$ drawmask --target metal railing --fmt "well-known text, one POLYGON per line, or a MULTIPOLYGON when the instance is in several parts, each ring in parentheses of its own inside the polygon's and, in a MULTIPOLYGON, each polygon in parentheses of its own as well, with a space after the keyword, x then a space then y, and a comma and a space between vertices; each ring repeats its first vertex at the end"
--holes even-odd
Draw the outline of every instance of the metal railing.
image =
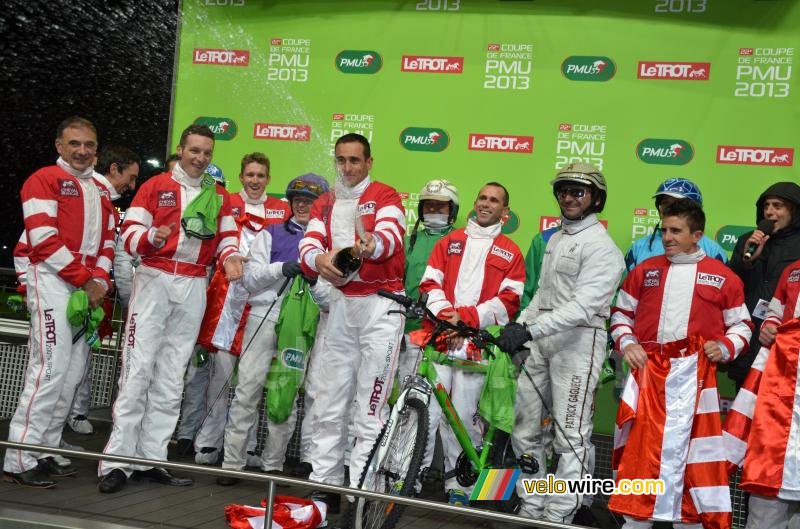
POLYGON ((215 476, 223 476, 267 483, 267 494, 264 527, 272 527, 273 507, 275 492, 275 484, 307 487, 322 491, 387 501, 418 508, 501 522, 513 523, 530 527, 550 529, 574 529, 581 526, 531 519, 509 514, 468 507, 457 506, 435 501, 368 491, 341 486, 316 482, 285 476, 247 471, 241 471, 210 467, 202 465, 164 461, 52 447, 7 441, 0 441, 0 447, 56 454, 82 459, 112 461, 152 467, 157 467, 215 476))

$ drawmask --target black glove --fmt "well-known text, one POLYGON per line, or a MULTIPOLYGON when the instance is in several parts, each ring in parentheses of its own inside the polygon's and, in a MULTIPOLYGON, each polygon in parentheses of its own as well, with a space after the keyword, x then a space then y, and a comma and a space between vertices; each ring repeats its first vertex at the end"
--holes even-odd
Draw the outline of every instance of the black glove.
POLYGON ((528 341, 532 338, 526 326, 515 322, 507 325, 505 327, 501 332, 496 341, 501 350, 509 354, 514 354, 528 341))
POLYGON ((297 262, 284 262, 282 266, 282 273, 285 277, 289 278, 293 278, 298 275, 302 273, 301 265, 297 262))
POLYGON ((521 370, 523 365, 531 354, 529 349, 525 348, 518 351, 511 356, 511 360, 518 370, 521 370))

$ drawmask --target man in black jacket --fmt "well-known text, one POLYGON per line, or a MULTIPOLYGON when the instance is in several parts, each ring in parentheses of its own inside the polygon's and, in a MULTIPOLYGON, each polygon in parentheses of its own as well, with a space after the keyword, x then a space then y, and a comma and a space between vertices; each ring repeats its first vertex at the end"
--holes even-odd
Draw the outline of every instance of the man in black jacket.
POLYGON ((744 283, 746 304, 756 329, 751 340, 749 350, 738 357, 729 365, 728 376, 737 384, 737 391, 741 386, 760 347, 758 329, 761 324, 780 277, 785 267, 800 258, 800 195, 800 186, 792 182, 779 182, 766 189, 761 195, 756 203, 757 211, 757 223, 765 218, 775 221, 773 233, 768 235, 757 229, 741 236, 735 248, 729 265, 744 283), (750 244, 756 245, 756 250, 748 260, 744 255, 750 244))

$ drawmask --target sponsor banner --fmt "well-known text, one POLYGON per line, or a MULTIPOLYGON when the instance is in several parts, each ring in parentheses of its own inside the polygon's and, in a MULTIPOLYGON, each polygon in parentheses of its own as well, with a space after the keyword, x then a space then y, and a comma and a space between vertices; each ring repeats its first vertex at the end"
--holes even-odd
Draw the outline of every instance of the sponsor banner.
POLYGON ((311 134, 311 127, 307 125, 279 124, 264 123, 255 123, 254 128, 254 139, 260 139, 294 141, 309 141, 311 134))
POLYGON ((406 233, 410 234, 417 220, 418 216, 419 192, 399 192, 400 198, 406 214, 406 233))
POLYGON ((502 135, 496 134, 470 134, 468 150, 502 152, 525 153, 531 154, 533 150, 534 136, 528 136, 502 135))
POLYGON ((335 142, 342 136, 349 133, 357 133, 363 135, 371 144, 373 141, 373 136, 375 120, 375 116, 371 114, 341 113, 334 113, 332 117, 330 133, 330 142, 329 155, 334 156, 335 142))
POLYGON ((729 252, 733 251, 740 237, 746 233, 753 231, 754 227, 731 225, 726 225, 719 228, 714 238, 721 245, 723 249, 729 252))
POLYGON ((572 163, 591 163, 603 171, 604 165, 604 157, 606 149, 607 133, 607 126, 603 124, 561 123, 558 128, 556 144, 556 156, 555 169, 560 169, 572 163))
POLYGON ((765 166, 782 166, 787 167, 793 165, 794 148, 766 147, 751 147, 720 145, 717 149, 717 163, 726 164, 758 165, 765 166))
POLYGON ((400 143, 406 149, 414 151, 435 152, 440 152, 444 150, 448 147, 450 141, 449 136, 445 130, 438 128, 416 127, 409 127, 400 132, 400 143))
POLYGON ((734 93, 735 97, 774 98, 787 98, 790 94, 790 87, 793 71, 794 47, 778 47, 774 48, 762 47, 739 48, 737 60, 736 79, 734 93))
POLYGON ((402 56, 401 71, 406 72, 440 73, 457 74, 462 74, 464 63, 464 57, 426 56, 406 56, 402 56))
POLYGON ((663 62, 641 61, 638 65, 638 78, 641 79, 705 81, 709 80, 710 70, 711 65, 707 62, 663 62))
POLYGON ((200 64, 224 65, 237 66, 249 66, 249 60, 250 52, 246 50, 202 49, 204 48, 195 48, 193 51, 193 64, 200 64))
MULTIPOLYGON (((539 221, 539 230, 540 232, 560 226, 560 216, 540 216, 539 221)), ((600 220, 600 223, 608 230, 608 220, 600 220)))
POLYGON ((660 222, 660 216, 658 211, 654 206, 648 207, 640 207, 634 208, 631 226, 631 232, 630 243, 643 237, 651 235, 660 222))
POLYGON ((568 79, 575 81, 607 81, 611 79, 616 72, 616 65, 610 58, 603 56, 570 56, 563 61, 561 67, 562 74, 568 79))
POLYGON ((690 162, 694 155, 694 150, 690 143, 683 140, 675 139, 660 139, 648 138, 641 141, 637 146, 636 151, 636 157, 644 163, 653 164, 680 165, 684 165, 690 162))
POLYGON ((309 63, 311 51, 311 40, 303 38, 271 38, 268 54, 268 61, 267 80, 274 82, 307 82, 309 77, 309 63))
POLYGON ((530 88, 531 81, 533 45, 528 43, 490 43, 487 47, 486 57, 484 68, 483 88, 495 90, 526 90, 530 88))
POLYGON ((236 135, 238 131, 238 127, 235 121, 231 118, 219 117, 213 117, 201 116, 195 119, 194 124, 208 126, 214 134, 215 140, 221 140, 225 141, 232 140, 236 135))
POLYGON ((382 56, 376 51, 370 50, 343 50, 335 57, 335 66, 340 72, 348 74, 375 74, 382 68, 383 62, 382 56))

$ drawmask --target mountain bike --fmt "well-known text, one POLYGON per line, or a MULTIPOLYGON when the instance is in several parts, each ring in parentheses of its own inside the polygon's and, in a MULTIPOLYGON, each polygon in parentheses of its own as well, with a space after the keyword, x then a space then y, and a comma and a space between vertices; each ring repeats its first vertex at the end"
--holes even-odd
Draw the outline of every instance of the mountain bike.
MULTIPOLYGON (((539 470, 537 462, 528 456, 518 461, 510 447, 510 435, 489 425, 482 438, 481 446, 475 447, 436 372, 435 364, 487 375, 488 365, 477 361, 457 358, 435 349, 437 338, 447 331, 456 330, 490 358, 504 353, 496 346, 494 336, 488 331, 470 327, 462 322, 456 325, 436 317, 426 306, 427 295, 423 295, 417 302, 408 297, 381 290, 377 295, 392 299, 406 310, 390 311, 404 314, 406 318, 421 319, 426 316, 436 326, 422 349, 422 358, 414 374, 407 376, 389 417, 370 452, 359 482, 358 489, 402 496, 411 496, 418 492, 420 468, 425 453, 429 426, 428 404, 432 395, 437 399, 449 425, 463 450, 457 462, 456 475, 458 481, 464 488, 475 484, 482 470, 494 468, 522 468, 524 472, 534 473, 539 470)), ((354 529, 392 529, 401 517, 405 507, 397 503, 357 497, 350 511, 350 526, 354 529)), ((513 499, 495 502, 495 507, 506 512, 513 512, 519 503, 513 499)))

